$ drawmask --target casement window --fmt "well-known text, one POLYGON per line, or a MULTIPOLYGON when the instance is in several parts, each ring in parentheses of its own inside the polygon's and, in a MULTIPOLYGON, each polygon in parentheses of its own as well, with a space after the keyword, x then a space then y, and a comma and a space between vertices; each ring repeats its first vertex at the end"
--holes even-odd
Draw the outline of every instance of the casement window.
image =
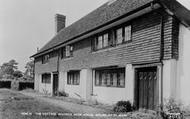
POLYGON ((116 44, 121 44, 125 42, 131 41, 131 25, 130 25, 128 26, 127 26, 120 28, 116 30, 116 44))
POLYGON ((119 44, 123 43, 123 28, 120 28, 116 30, 116 43, 119 44))
POLYGON ((50 84, 51 82, 51 74, 50 73, 48 74, 42 74, 42 83, 50 84))
POLYGON ((95 48, 93 49, 96 50, 108 47, 110 43, 109 42, 109 34, 107 33, 100 35, 95 38, 95 43, 92 44, 95 46, 91 46, 95 48))
POLYGON ((98 36, 97 43, 97 49, 99 49, 103 48, 103 36, 98 36))
POLYGON ((108 33, 107 33, 103 35, 103 47, 107 47, 108 45, 108 33))
POLYGON ((67 84, 70 85, 79 85, 80 83, 80 71, 71 71, 67 73, 67 84))
POLYGON ((117 68, 113 69, 107 69, 95 70, 95 85, 98 86, 116 87, 125 87, 125 68, 117 68))
POLYGON ((67 45, 67 46, 62 48, 61 51, 61 58, 67 58, 73 56, 73 46, 71 45, 67 45))
POLYGON ((131 40, 131 25, 127 26, 123 29, 125 29, 124 38, 124 42, 132 41, 131 40))
POLYGON ((66 47, 66 57, 71 57, 73 54, 73 46, 69 45, 67 46, 66 47))
POLYGON ((42 58, 42 64, 44 64, 48 62, 49 60, 49 54, 45 54, 47 55, 43 55, 42 58))
POLYGON ((110 30, 106 33, 96 36, 92 41, 92 50, 95 50, 93 51, 103 49, 108 47, 112 47, 128 42, 132 40, 131 37, 131 25, 129 25, 127 26, 121 27, 116 29, 112 29, 110 30))

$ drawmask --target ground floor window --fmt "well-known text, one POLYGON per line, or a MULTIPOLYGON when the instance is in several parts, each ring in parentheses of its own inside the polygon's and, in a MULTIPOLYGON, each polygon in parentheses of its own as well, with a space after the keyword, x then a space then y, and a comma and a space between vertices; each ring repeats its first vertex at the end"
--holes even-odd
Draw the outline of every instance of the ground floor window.
POLYGON ((70 71, 69 73, 68 71, 67 78, 67 84, 70 85, 79 85, 80 83, 80 71, 70 71))
POLYGON ((42 83, 46 83, 50 84, 51 82, 51 74, 50 73, 48 74, 47 72, 46 74, 42 74, 42 83))
POLYGON ((125 68, 116 68, 112 69, 99 69, 95 70, 95 85, 98 86, 116 87, 125 87, 125 68))

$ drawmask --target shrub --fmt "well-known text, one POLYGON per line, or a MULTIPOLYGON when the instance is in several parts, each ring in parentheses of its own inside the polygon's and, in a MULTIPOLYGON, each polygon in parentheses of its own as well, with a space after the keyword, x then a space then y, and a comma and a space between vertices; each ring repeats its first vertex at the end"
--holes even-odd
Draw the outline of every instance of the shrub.
POLYGON ((164 109, 162 113, 161 114, 164 119, 183 119, 183 114, 181 108, 181 104, 179 103, 175 100, 171 98, 172 99, 167 100, 164 106, 164 109))
POLYGON ((57 94, 58 96, 62 96, 67 97, 69 96, 68 93, 67 93, 64 91, 58 91, 57 94))
POLYGON ((181 108, 180 110, 181 104, 176 102, 175 100, 171 98, 172 99, 169 99, 166 103, 164 107, 165 107, 165 110, 171 113, 181 113, 181 108))
POLYGON ((130 112, 134 109, 133 108, 131 104, 130 101, 118 101, 116 104, 116 105, 113 110, 116 112, 130 112))

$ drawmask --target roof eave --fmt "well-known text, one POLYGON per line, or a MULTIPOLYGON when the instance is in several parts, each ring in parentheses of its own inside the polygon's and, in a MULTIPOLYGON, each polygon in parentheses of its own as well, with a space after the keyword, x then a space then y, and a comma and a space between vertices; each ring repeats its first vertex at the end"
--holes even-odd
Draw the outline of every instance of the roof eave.
MULTIPOLYGON (((67 43, 65 42, 69 42, 77 38, 77 37, 74 38, 69 40, 58 45, 48 49, 41 52, 39 52, 35 54, 30 57, 30 58, 34 57, 33 58, 40 56, 44 54, 52 51, 56 49, 55 48, 61 45, 67 43)), ((132 11, 131 12, 135 13, 149 7, 151 7, 152 11, 153 10, 151 5, 153 5, 151 4, 156 2, 153 1, 140 7, 141 9, 138 8, 132 11)), ((109 22, 112 22, 119 18, 119 17, 115 19, 109 22)), ((121 20, 123 16, 126 16, 126 14, 125 14, 121 16, 121 20)), ((101 26, 105 26, 105 25, 109 23, 106 23, 101 26)), ((85 33, 82 35, 86 34, 89 34, 89 32, 85 33)), ((99 25, 95 30, 99 29, 97 28, 100 27, 99 25)), ((140 16, 143 15, 142 13, 140 16)), ((82 36, 77 36, 80 37, 82 36)))
POLYGON ((165 10, 169 15, 174 16, 185 26, 189 28, 190 26, 190 11, 182 5, 182 4, 175 0, 156 0, 158 3, 162 5, 165 9, 165 10))

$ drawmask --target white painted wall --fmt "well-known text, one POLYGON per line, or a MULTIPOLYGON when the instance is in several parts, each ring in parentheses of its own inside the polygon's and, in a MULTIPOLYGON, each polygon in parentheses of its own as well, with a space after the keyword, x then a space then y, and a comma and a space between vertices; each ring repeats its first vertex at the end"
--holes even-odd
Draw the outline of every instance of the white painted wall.
POLYGON ((39 87, 39 92, 43 93, 47 93, 48 95, 52 95, 53 90, 52 86, 53 88, 53 76, 51 72, 51 83, 47 84, 48 83, 42 83, 42 79, 40 75, 40 79, 39 77, 40 80, 39 87))
POLYGON ((174 59, 170 59, 172 60, 164 60, 163 63, 163 96, 164 100, 167 100, 171 98, 175 98, 177 97, 176 90, 177 90, 176 87, 176 81, 177 65, 176 67, 177 61, 174 59))
POLYGON ((179 38, 179 57, 176 61, 175 59, 163 61, 164 66, 163 67, 163 95, 164 99, 174 98, 179 101, 185 105, 190 104, 190 30, 183 25, 180 25, 179 38))
POLYGON ((190 104, 190 30, 183 25, 180 25, 179 38, 179 59, 177 61, 177 77, 178 81, 177 82, 178 93, 179 95, 177 96, 181 98, 179 99, 185 104, 190 104))
POLYGON ((69 97, 71 97, 79 99, 81 98, 75 94, 77 94, 81 96, 82 93, 80 92, 82 91, 81 88, 81 73, 80 76, 80 81, 79 85, 68 85, 67 82, 67 72, 65 72, 63 73, 64 77, 65 91, 65 92, 69 94, 69 97))
POLYGON ((70 97, 74 97, 75 98, 87 100, 90 99, 92 91, 92 70, 90 69, 82 69, 80 72, 80 84, 78 85, 68 85, 67 82, 67 72, 64 72, 63 75, 64 82, 63 82, 65 85, 65 92, 69 94, 70 97), (78 96, 76 95, 80 95, 80 97, 78 96))
POLYGON ((83 99, 88 100, 91 98, 92 90, 92 70, 90 69, 82 69, 80 73, 80 77, 81 87, 81 95, 83 99))
POLYGON ((35 74, 34 89, 34 90, 39 91, 40 78, 40 75, 39 74, 35 74))
POLYGON ((98 102, 100 102, 108 104, 114 104, 118 101, 125 100, 125 101, 130 100, 132 102, 133 102, 134 94, 134 71, 132 67, 132 65, 127 65, 126 67, 125 84, 125 88, 109 87, 105 87, 95 86, 95 81, 93 84, 93 94, 95 98, 96 98, 98 102))
POLYGON ((64 74, 64 72, 59 72, 59 79, 58 86, 59 84, 58 89, 60 91, 64 91, 65 89, 65 85, 66 81, 65 83, 66 78, 64 74))

